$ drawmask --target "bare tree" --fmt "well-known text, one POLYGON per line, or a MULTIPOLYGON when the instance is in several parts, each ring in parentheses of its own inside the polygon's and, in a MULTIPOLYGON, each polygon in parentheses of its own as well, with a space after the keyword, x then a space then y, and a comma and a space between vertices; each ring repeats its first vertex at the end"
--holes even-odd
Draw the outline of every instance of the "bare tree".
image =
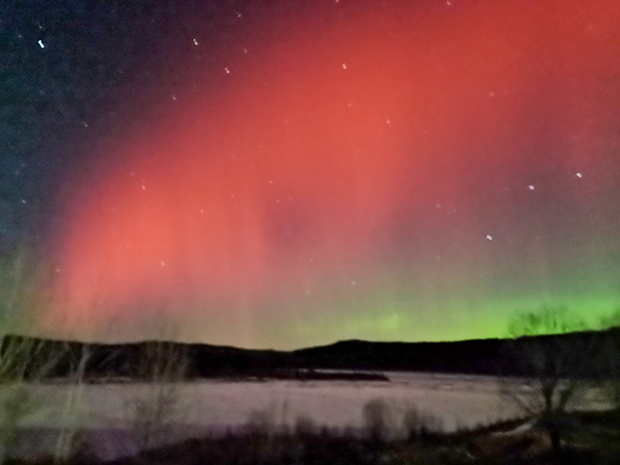
POLYGON ((19 425, 26 416, 33 413, 42 406, 42 400, 36 391, 36 385, 45 380, 54 370, 66 352, 66 346, 57 344, 51 345, 43 341, 28 337, 5 335, 0 339, 0 381, 2 391, 0 405, 0 464, 12 456, 19 442, 19 425))
POLYGON ((363 427, 367 437, 372 442, 378 444, 383 443, 391 437, 396 430, 396 423, 393 410, 389 404, 384 400, 380 398, 376 398, 367 402, 364 406, 362 411, 363 423, 363 427))
POLYGON ((80 449, 85 446, 85 437, 80 433, 82 425, 76 422, 80 415, 83 403, 87 365, 91 357, 91 350, 88 345, 84 344, 80 347, 80 353, 78 359, 74 360, 71 353, 69 355, 69 384, 66 395, 64 407, 62 413, 61 425, 56 442, 54 454, 55 463, 66 463, 71 457, 80 452, 80 449))
POLYGON ((559 337, 562 333, 585 331, 585 325, 563 308, 544 307, 540 311, 519 314, 511 322, 508 332, 509 337, 502 355, 502 373, 499 379, 500 394, 526 415, 538 418, 537 423, 547 431, 554 451, 559 452, 561 448, 562 434, 568 420, 567 409, 568 403, 575 404, 590 384, 587 374, 590 357, 595 351, 594 337, 585 333, 559 337))
POLYGON ((600 361, 602 378, 601 380, 603 385, 606 389, 608 397, 614 409, 620 413, 620 315, 620 308, 612 314, 601 320, 601 327, 604 332, 600 361))
POLYGON ((13 455, 19 442, 19 427, 24 418, 41 407, 42 401, 37 394, 35 386, 49 376, 55 369, 65 353, 66 347, 61 344, 52 344, 25 336, 18 336, 17 333, 26 334, 30 328, 28 321, 32 316, 25 313, 36 306, 36 268, 32 249, 23 243, 12 254, 3 254, 0 258, 0 465, 13 455))
POLYGON ((177 423, 182 419, 183 408, 180 390, 182 381, 186 379, 188 368, 188 360, 186 347, 162 337, 161 339, 145 342, 141 349, 138 360, 137 375, 143 385, 138 386, 139 390, 136 396, 130 400, 128 407, 131 417, 131 422, 136 439, 136 445, 140 450, 152 447, 159 441, 169 437, 177 423))

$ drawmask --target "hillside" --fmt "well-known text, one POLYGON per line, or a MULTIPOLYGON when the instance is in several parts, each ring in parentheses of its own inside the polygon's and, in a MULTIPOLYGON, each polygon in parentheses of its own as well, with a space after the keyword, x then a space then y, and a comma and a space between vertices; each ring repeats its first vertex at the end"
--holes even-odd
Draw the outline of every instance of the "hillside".
MULTIPOLYGON (((584 341, 593 346, 612 345, 620 350, 620 329, 614 328, 609 330, 531 337, 509 340, 496 339, 447 342, 427 342, 411 343, 397 342, 341 341, 330 345, 301 349, 292 351, 256 350, 201 344, 166 343, 179 350, 183 350, 187 357, 190 377, 197 378, 216 377, 311 378, 314 370, 322 369, 354 371, 411 371, 494 375, 498 373, 503 351, 508 344, 515 347, 536 343, 557 345, 558 341, 584 341)), ((44 347, 43 353, 62 353, 61 361, 49 375, 55 377, 67 376, 71 366, 75 366, 83 350, 87 349, 89 356, 86 372, 89 378, 138 378, 138 367, 143 354, 157 345, 156 341, 149 341, 121 344, 90 344, 52 340, 35 340, 44 347)), ((8 347, 7 341, 24 340, 22 336, 6 336, 2 347, 8 347)), ((504 366, 504 373, 509 372, 513 368, 504 366)), ((315 376, 329 380, 329 376, 315 376)))

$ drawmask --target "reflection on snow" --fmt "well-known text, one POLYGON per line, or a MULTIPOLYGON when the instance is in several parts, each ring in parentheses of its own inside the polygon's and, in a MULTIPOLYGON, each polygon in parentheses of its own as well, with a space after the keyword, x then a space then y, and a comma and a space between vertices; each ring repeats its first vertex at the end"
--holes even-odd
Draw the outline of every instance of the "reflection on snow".
MULTIPOLYGON (((266 412, 276 424, 292 426, 299 417, 311 418, 317 425, 341 428, 362 426, 363 406, 373 399, 383 399, 390 407, 398 419, 413 405, 420 413, 437 418, 445 430, 475 426, 518 415, 518 410, 500 397, 495 378, 486 376, 406 373, 386 373, 391 382, 345 381, 250 381, 207 380, 181 384, 180 391, 182 416, 174 420, 180 424, 179 435, 169 440, 177 440, 210 432, 220 432, 243 427, 255 412, 266 412)), ((80 415, 70 420, 89 430, 89 434, 98 455, 104 459, 134 453, 134 448, 128 428, 127 403, 145 389, 147 385, 136 383, 86 385, 83 405, 80 415)), ((63 403, 68 387, 62 384, 48 384, 36 387, 44 399, 43 407, 24 419, 23 425, 40 449, 46 448, 45 431, 61 425, 63 403)), ((587 399, 591 407, 604 408, 593 393, 587 399)))

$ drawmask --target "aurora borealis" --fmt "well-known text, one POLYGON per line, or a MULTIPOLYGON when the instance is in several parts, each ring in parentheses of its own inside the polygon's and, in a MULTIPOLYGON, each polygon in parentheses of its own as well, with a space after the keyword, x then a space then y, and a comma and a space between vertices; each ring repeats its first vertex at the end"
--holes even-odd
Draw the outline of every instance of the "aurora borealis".
MULTIPOLYGON (((116 116, 121 131, 82 133, 70 141, 73 158, 53 195, 58 228, 49 234, 49 258, 55 269, 45 324, 48 330, 85 337, 113 327, 110 338, 129 339, 147 335, 150 317, 163 311, 184 340, 249 347, 295 348, 353 338, 373 340, 446 340, 502 336, 508 318, 517 311, 564 305, 590 321, 620 308, 620 5, 614 0, 547 0, 354 1, 282 2, 233 2, 201 31, 198 22, 174 44, 173 67, 149 74, 144 89, 136 84, 125 105, 149 92, 151 102, 116 116), (154 92, 158 81, 173 82, 154 92)), ((208 7, 188 4, 188 12, 171 13, 170 24, 208 7)), ((156 52, 162 61, 167 49, 164 41, 156 52)))

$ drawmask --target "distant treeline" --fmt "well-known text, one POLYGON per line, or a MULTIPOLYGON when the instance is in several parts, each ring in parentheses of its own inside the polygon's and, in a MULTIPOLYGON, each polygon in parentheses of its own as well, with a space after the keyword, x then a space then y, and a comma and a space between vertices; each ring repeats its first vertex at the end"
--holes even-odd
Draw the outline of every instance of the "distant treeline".
MULTIPOLYGON (((187 364, 187 378, 240 377, 302 379, 342 379, 341 375, 317 374, 314 370, 322 369, 360 372, 365 371, 404 371, 494 375, 524 375, 518 372, 518 364, 506 363, 505 350, 509 343, 513 348, 517 345, 557 343, 558 338, 569 343, 576 342, 599 346, 603 354, 620 353, 620 327, 603 331, 589 331, 559 335, 528 337, 511 340, 496 339, 449 342, 424 342, 418 343, 350 341, 343 341, 330 345, 290 351, 253 350, 203 344, 183 344, 172 342, 152 341, 121 344, 89 344, 71 341, 32 339, 37 342, 29 345, 38 349, 30 355, 33 368, 42 357, 54 355, 57 359, 47 372, 46 377, 51 378, 65 377, 73 373, 84 353, 88 354, 85 365, 85 379, 93 381, 112 378, 140 379, 140 362, 145 352, 152 351, 158 345, 165 344, 179 349, 175 354, 182 354, 187 364)), ((0 360, 5 357, 8 349, 18 341, 25 341, 26 337, 9 335, 4 337, 0 346, 0 360)), ((608 367, 602 356, 600 361, 595 359, 589 366, 588 376, 600 376, 608 367)))

